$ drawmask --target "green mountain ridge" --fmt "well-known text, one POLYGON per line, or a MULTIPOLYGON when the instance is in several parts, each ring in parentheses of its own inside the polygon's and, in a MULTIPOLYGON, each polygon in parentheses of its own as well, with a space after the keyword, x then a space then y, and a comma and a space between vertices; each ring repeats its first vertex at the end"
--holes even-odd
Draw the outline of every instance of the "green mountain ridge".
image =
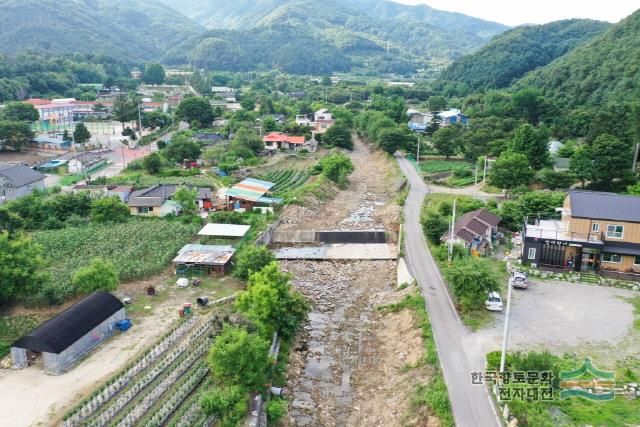
POLYGON ((522 26, 508 31, 495 37, 479 51, 463 57, 456 61, 441 74, 441 80, 465 83, 471 90, 506 88, 530 71, 548 64, 604 32, 611 24, 605 22, 582 19, 572 19, 553 22, 544 25, 522 26))
POLYGON ((485 39, 471 33, 459 32, 454 38, 448 30, 416 20, 397 18, 376 19, 354 8, 330 1, 321 4, 307 0, 288 1, 280 0, 262 0, 247 8, 241 16, 235 12, 243 2, 235 3, 224 11, 228 14, 216 21, 230 27, 246 24, 243 30, 216 29, 188 41, 167 52, 164 61, 170 63, 189 63, 199 68, 231 71, 276 68, 286 72, 308 74, 323 74, 335 71, 349 71, 353 66, 367 72, 409 74, 420 68, 430 68, 433 63, 440 64, 447 63, 463 54, 473 52, 486 43, 485 39))
MULTIPOLYGON (((425 5, 410 6, 386 0, 350 0, 346 2, 341 2, 340 6, 349 8, 356 12, 357 16, 365 16, 377 20, 400 19, 405 22, 415 22, 431 25, 445 29, 453 33, 460 31, 473 34, 478 37, 487 39, 510 28, 501 24, 484 20, 453 12, 440 11, 425 5)), ((298 3, 298 0, 235 0, 231 2, 224 0, 161 0, 166 4, 210 29, 227 29, 244 30, 262 25, 261 21, 279 7, 298 3)), ((331 2, 324 2, 315 5, 323 8, 329 16, 334 11, 336 4, 331 2)))
POLYGON ((0 29, 0 51, 12 55, 27 50, 37 51, 49 54, 74 53, 101 53, 135 59, 150 60, 159 58, 165 50, 176 43, 193 37, 205 31, 203 27, 156 0, 139 0, 135 1, 119 0, 0 0, 0 15, 5 23, 0 29))
POLYGON ((618 105, 640 99, 640 9, 598 36, 545 66, 529 73, 515 84, 515 88, 531 86, 540 89, 547 97, 563 107, 572 108, 583 106, 597 107, 606 104, 618 105))

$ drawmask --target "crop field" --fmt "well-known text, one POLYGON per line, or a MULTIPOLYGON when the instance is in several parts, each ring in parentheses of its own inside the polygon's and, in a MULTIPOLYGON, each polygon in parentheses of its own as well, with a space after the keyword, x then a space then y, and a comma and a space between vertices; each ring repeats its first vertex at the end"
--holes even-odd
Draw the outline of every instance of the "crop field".
POLYGON ((67 413, 62 426, 66 427, 77 426, 129 426, 136 425, 153 427, 165 425, 186 426, 212 425, 213 420, 203 413, 198 403, 201 386, 207 382, 208 367, 204 361, 215 336, 220 332, 222 323, 216 314, 207 314, 202 316, 194 316, 181 323, 125 369, 113 377, 77 406, 67 413))
POLYGON ((43 246, 45 256, 50 263, 48 269, 57 283, 68 283, 77 269, 86 265, 94 258, 100 257, 113 263, 118 271, 120 280, 125 281, 145 278, 159 273, 164 270, 182 246, 192 241, 200 226, 192 224, 186 225, 176 221, 134 218, 125 223, 104 225, 95 224, 79 227, 70 227, 57 230, 41 231, 33 233, 33 240, 43 246))
POLYGON ((427 160, 420 163, 420 168, 426 179, 438 184, 457 188, 464 187, 474 184, 475 179, 473 167, 473 164, 468 162, 455 160, 427 160))
POLYGON ((452 172, 458 170, 467 170, 471 171, 473 167, 473 164, 468 162, 463 161, 451 160, 427 160, 420 163, 420 169, 425 173, 429 174, 445 172, 452 172))
POLYGON ((262 177, 262 179, 275 183, 274 194, 277 196, 299 187, 306 183, 310 176, 310 170, 277 169, 269 172, 262 177))
POLYGON ((139 173, 131 173, 129 174, 124 174, 108 178, 106 183, 117 185, 135 185, 138 187, 148 187, 160 184, 182 184, 200 187, 213 188, 219 187, 219 182, 205 175, 174 177, 165 177, 146 175, 139 173))

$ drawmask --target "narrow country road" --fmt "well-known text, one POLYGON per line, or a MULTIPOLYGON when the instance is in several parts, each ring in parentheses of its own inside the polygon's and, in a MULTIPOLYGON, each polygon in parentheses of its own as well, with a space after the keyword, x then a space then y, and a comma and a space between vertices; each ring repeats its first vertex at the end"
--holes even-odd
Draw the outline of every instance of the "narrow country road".
POLYGON ((463 325, 459 318, 445 284, 435 263, 426 245, 420 225, 420 216, 422 204, 429 190, 411 163, 401 155, 395 155, 401 170, 408 180, 411 187, 404 207, 406 259, 424 296, 435 339, 439 357, 450 398, 455 422, 458 427, 489 427, 502 425, 488 392, 484 385, 472 385, 471 373, 484 371, 484 356, 469 329, 463 325))

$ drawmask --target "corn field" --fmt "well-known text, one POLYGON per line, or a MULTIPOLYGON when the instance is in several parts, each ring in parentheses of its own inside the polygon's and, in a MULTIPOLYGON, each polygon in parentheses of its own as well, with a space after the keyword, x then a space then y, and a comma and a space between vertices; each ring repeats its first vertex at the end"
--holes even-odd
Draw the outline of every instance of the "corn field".
POLYGON ((177 252, 185 244, 191 242, 200 226, 191 224, 187 225, 174 221, 147 219, 132 219, 128 222, 120 224, 92 224, 80 227, 72 227, 56 230, 41 231, 33 233, 33 240, 43 246, 45 256, 49 262, 48 270, 53 276, 55 283, 68 283, 75 272, 81 267, 85 266, 94 258, 99 257, 113 263, 117 270, 121 281, 141 279, 157 274, 166 268, 177 252))

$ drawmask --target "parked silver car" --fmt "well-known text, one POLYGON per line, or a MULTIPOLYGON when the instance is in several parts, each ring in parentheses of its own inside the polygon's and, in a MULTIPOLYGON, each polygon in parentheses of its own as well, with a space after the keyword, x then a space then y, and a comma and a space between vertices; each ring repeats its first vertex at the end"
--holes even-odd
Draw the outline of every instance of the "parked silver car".
POLYGON ((527 277, 526 273, 522 272, 516 271, 515 270, 509 280, 509 284, 515 288, 526 289, 527 289, 528 286, 527 277))

